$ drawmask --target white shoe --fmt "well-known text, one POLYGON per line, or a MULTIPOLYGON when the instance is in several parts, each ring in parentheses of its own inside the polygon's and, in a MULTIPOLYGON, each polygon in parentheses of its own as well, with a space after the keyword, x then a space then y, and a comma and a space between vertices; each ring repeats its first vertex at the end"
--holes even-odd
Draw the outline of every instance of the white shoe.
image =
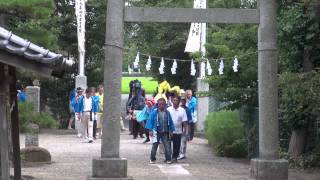
POLYGON ((77 137, 80 138, 83 136, 79 133, 78 135, 77 133, 77 137))
POLYGON ((156 162, 156 160, 152 161, 151 159, 149 163, 150 164, 155 164, 156 162))
POLYGON ((180 160, 186 158, 184 154, 180 154, 177 159, 178 160, 180 160))

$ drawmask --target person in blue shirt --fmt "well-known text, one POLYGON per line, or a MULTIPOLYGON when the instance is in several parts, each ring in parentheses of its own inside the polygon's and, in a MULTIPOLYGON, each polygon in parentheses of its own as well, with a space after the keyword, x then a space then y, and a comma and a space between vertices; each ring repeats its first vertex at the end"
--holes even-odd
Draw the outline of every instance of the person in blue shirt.
POLYGON ((186 158, 186 151, 187 145, 187 141, 189 141, 190 134, 189 134, 190 132, 188 127, 191 122, 192 124, 192 117, 190 109, 186 106, 186 99, 183 95, 181 98, 180 104, 181 102, 180 106, 185 109, 187 116, 188 122, 188 126, 183 126, 183 129, 186 129, 185 133, 182 134, 181 142, 180 153, 177 159, 180 160, 186 158))
POLYGON ((26 95, 23 89, 19 90, 18 91, 17 97, 19 102, 25 102, 26 100, 26 95))
POLYGON ((97 114, 99 111, 99 104, 100 100, 98 95, 96 93, 96 88, 92 87, 91 90, 91 95, 93 102, 93 108, 92 110, 93 114, 92 119, 93 117, 93 138, 96 139, 97 125, 97 114))
POLYGON ((158 146, 161 140, 164 145, 165 151, 165 162, 169 164, 173 163, 172 162, 172 153, 170 140, 172 136, 173 131, 175 131, 175 127, 172 120, 170 113, 167 111, 166 106, 166 102, 164 98, 160 98, 159 100, 158 98, 157 104, 158 108, 153 110, 150 114, 147 122, 146 127, 149 131, 149 134, 152 139, 152 146, 150 158, 150 164, 154 164, 156 161, 156 154, 158 146))
POLYGON ((77 131, 77 135, 79 138, 82 137, 83 129, 81 118, 81 107, 83 107, 83 100, 84 96, 83 95, 83 91, 81 87, 78 87, 76 90, 76 96, 74 96, 71 100, 71 107, 73 108, 75 115, 75 128, 77 131))
POLYGON ((192 121, 193 122, 189 123, 189 127, 190 133, 189 132, 190 138, 189 136, 190 140, 189 138, 190 141, 193 139, 195 127, 195 123, 197 122, 197 99, 192 95, 192 91, 190 90, 186 90, 186 106, 190 109, 192 117, 192 121))

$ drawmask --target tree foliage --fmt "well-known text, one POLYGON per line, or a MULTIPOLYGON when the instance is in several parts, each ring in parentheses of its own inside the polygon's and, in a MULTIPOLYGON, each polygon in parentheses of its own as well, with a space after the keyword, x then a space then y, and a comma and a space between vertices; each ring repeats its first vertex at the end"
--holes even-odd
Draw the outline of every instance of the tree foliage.
MULTIPOLYGON (((228 102, 227 109, 237 109, 244 105, 253 106, 257 106, 257 91, 258 87, 257 80, 257 25, 243 25, 215 24, 209 26, 207 49, 209 58, 217 59, 224 58, 224 74, 219 76, 218 71, 220 60, 211 62, 213 70, 213 76, 208 77, 207 79, 211 89, 211 95, 217 100, 223 102, 228 102), (233 60, 236 55, 240 63, 239 72, 235 73, 232 68, 233 64, 233 60)), ((250 7, 255 5, 253 4, 241 4, 240 1, 231 1, 217 0, 215 1, 210 1, 212 7, 225 8, 231 8, 250 7)))
POLYGON ((320 11, 317 6, 314 6, 307 4, 287 3, 283 3, 278 15, 279 31, 280 59, 280 70, 283 71, 300 72, 305 71, 306 62, 304 60, 310 61, 311 67, 309 71, 315 66, 319 66, 319 60, 320 40, 319 36, 320 32, 319 23, 320 11))

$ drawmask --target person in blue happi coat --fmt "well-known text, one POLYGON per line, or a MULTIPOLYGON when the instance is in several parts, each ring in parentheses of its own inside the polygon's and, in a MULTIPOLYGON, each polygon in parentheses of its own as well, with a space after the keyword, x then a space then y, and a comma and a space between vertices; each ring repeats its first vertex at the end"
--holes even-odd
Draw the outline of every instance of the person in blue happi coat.
POLYGON ((156 154, 157 150, 160 140, 161 140, 164 145, 165 149, 165 162, 169 164, 173 163, 172 162, 172 154, 171 145, 170 141, 172 136, 173 131, 175 131, 175 127, 172 120, 170 113, 167 111, 166 106, 166 102, 164 98, 160 98, 157 102, 157 108, 152 111, 149 116, 149 118, 147 122, 146 127, 149 131, 149 133, 152 139, 152 146, 150 158, 150 163, 153 164, 156 162, 156 154))

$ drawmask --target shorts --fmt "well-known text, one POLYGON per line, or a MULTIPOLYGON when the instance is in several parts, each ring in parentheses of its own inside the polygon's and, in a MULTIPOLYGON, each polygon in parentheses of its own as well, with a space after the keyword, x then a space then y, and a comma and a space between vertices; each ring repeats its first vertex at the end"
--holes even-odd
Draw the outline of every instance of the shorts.
POLYGON ((97 128, 101 129, 103 126, 102 127, 103 121, 103 116, 102 118, 103 113, 97 113, 97 128))

